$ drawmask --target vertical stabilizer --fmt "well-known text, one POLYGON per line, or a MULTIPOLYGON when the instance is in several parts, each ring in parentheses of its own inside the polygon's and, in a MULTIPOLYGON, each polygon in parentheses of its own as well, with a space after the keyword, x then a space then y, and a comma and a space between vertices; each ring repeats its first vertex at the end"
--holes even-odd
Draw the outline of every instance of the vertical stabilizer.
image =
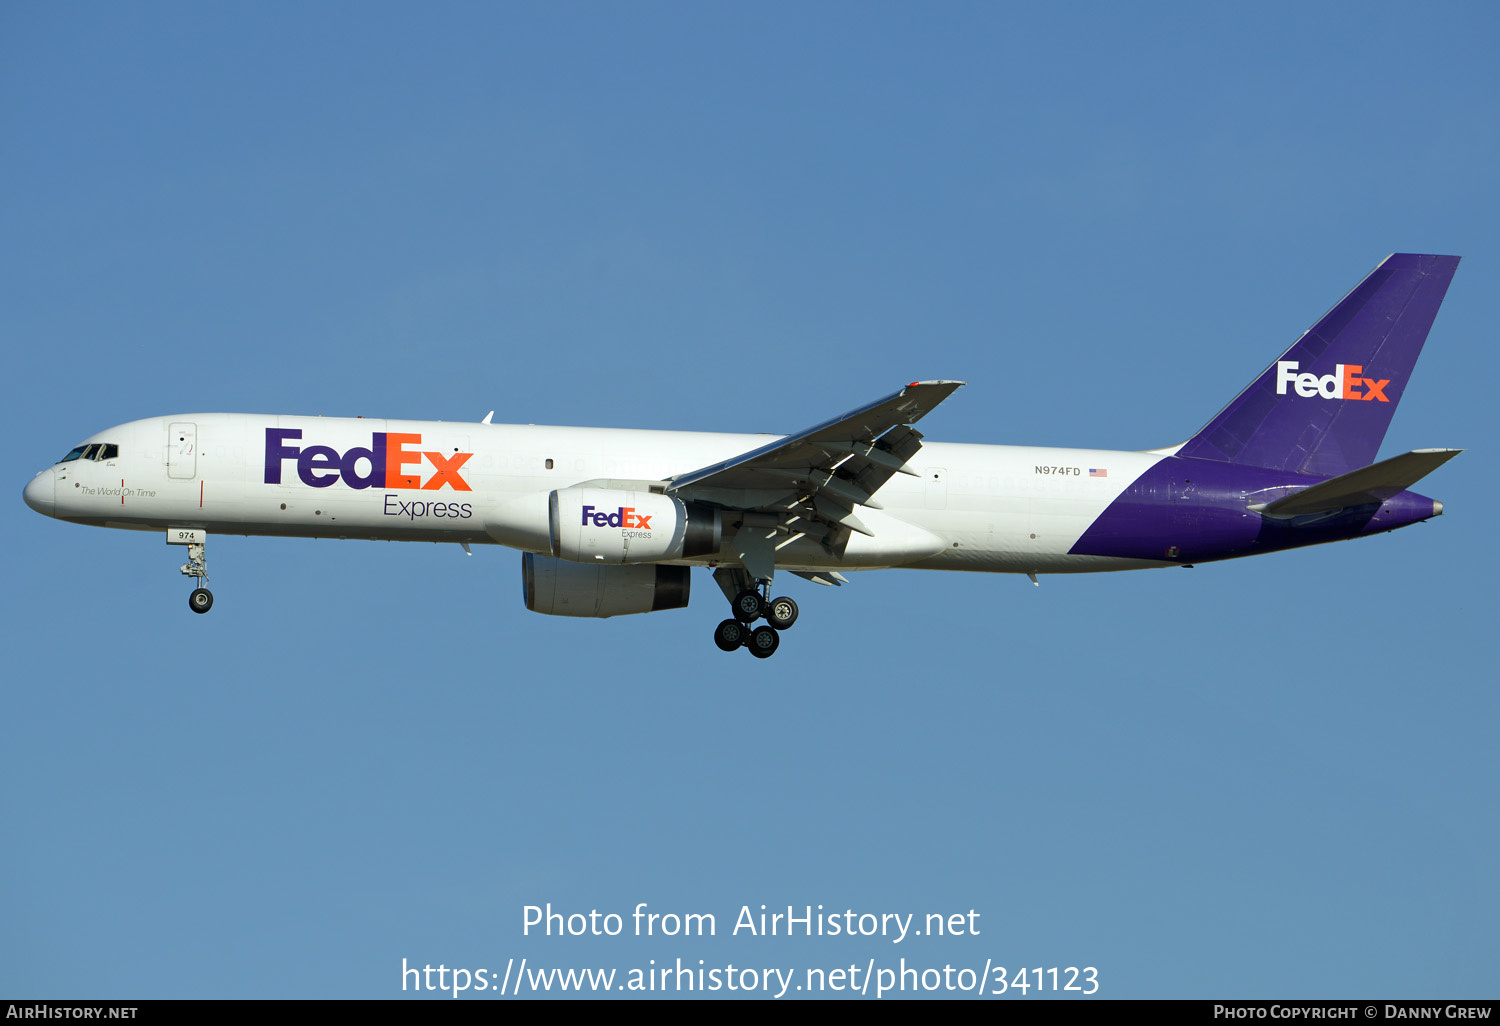
POLYGON ((1394 253, 1378 266, 1283 355, 1178 451, 1177 455, 1331 476, 1372 464, 1458 264, 1459 257, 1394 253))

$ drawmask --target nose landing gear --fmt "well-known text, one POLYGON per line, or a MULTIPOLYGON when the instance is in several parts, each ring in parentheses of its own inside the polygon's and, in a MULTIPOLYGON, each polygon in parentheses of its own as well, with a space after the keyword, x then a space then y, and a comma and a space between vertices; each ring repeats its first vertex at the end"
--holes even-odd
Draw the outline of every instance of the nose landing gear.
POLYGON ((189 561, 180 567, 180 574, 196 578, 198 585, 190 594, 188 602, 189 608, 195 613, 204 614, 213 606, 213 595, 205 586, 208 579, 206 568, 206 532, 199 529, 182 529, 175 528, 167 530, 167 544, 179 544, 188 546, 189 561))

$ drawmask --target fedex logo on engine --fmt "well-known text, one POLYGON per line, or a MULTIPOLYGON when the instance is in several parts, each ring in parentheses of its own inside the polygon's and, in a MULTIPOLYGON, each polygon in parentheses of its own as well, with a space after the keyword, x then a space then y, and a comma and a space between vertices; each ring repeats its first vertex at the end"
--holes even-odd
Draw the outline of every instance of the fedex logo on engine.
POLYGON ((456 452, 450 455, 421 449, 421 433, 372 432, 370 448, 355 446, 342 453, 329 446, 316 445, 303 448, 287 442, 302 438, 302 429, 266 428, 264 482, 268 484, 282 484, 283 462, 295 459, 298 478, 306 485, 316 488, 327 487, 340 480, 353 490, 367 488, 436 490, 447 487, 459 492, 473 490, 458 472, 474 453, 456 452), (423 481, 422 466, 424 461, 432 466, 433 473, 423 481), (362 463, 369 469, 362 473, 362 463))
POLYGON ((1299 396, 1310 398, 1316 396, 1332 399, 1390 402, 1383 390, 1391 380, 1364 378, 1362 365, 1336 364, 1334 373, 1320 377, 1310 373, 1298 373, 1298 361, 1277 361, 1277 395, 1285 395, 1290 385, 1299 396))
POLYGON ((598 527, 621 527, 629 529, 647 530, 651 528, 650 521, 654 515, 641 515, 632 507, 619 507, 613 514, 598 510, 593 505, 583 505, 582 510, 581 526, 591 525, 598 527))

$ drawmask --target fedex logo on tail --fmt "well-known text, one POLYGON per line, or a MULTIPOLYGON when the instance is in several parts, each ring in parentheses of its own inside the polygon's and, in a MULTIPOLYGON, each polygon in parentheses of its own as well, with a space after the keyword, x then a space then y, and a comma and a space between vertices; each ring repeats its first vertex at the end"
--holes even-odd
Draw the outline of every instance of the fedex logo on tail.
POLYGON ((451 455, 421 449, 421 433, 372 432, 370 448, 355 446, 342 453, 329 446, 315 445, 304 448, 287 442, 302 438, 302 429, 266 428, 264 483, 281 484, 284 461, 295 460, 298 478, 306 485, 316 488, 327 487, 340 480, 353 490, 367 488, 436 490, 447 487, 459 492, 473 490, 459 472, 473 453, 456 452, 451 455), (423 480, 423 461, 431 465, 432 473, 423 480), (361 463, 368 465, 368 472, 361 473, 361 463))
POLYGON ((632 507, 619 507, 613 514, 597 510, 593 505, 583 505, 581 526, 591 525, 598 527, 619 527, 643 530, 650 530, 650 521, 655 514, 647 515, 640 514, 632 507))
POLYGON ((1310 373, 1298 373, 1298 361, 1277 361, 1277 395, 1285 395, 1290 385, 1299 396, 1310 398, 1316 396, 1332 399, 1390 402, 1382 390, 1390 383, 1390 379, 1374 379, 1363 377, 1363 365, 1336 364, 1334 373, 1320 377, 1310 373))

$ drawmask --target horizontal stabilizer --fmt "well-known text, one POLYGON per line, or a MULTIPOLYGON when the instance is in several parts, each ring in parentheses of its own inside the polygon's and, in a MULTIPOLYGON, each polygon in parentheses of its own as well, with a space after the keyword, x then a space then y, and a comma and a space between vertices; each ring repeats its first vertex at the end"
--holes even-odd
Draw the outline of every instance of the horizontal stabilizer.
POLYGON ((1287 517, 1334 510, 1371 503, 1380 503, 1405 490, 1463 450, 1457 449, 1425 449, 1412 451, 1327 480, 1267 504, 1250 505, 1249 509, 1267 516, 1287 517))

